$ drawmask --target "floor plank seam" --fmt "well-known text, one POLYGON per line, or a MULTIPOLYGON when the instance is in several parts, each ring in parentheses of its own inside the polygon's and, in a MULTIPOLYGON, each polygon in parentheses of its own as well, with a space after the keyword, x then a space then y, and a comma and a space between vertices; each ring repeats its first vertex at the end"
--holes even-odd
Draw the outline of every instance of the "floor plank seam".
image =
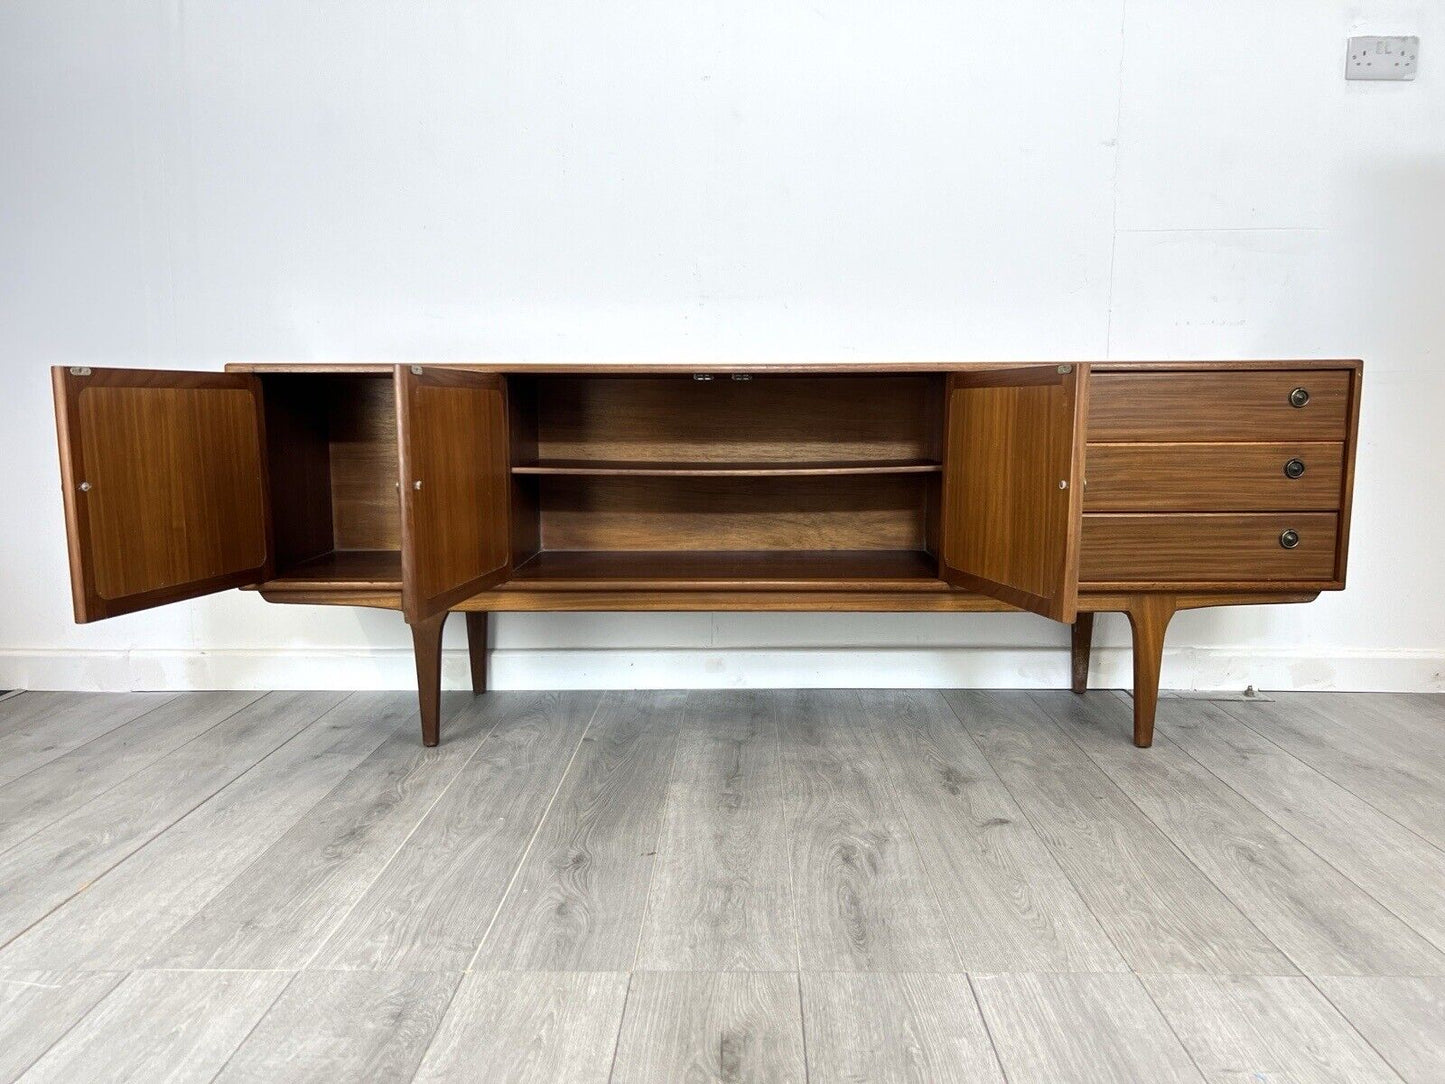
MULTIPOLYGON (((1306 973, 1299 961, 1271 938, 1250 913, 1228 892, 1188 853, 1165 827, 1161 824, 1123 787, 1118 784, 1086 747, 1075 738, 1040 700, 1037 694, 1031 692, 1029 696, 1037 705, 1043 715, 1088 762, 1110 786, 1114 787, 1159 835, 1249 924, 1263 940, 1295 968, 1294 975, 1301 976, 1306 973)), ((1171 748, 1176 746, 1169 739, 1156 733, 1156 743, 1162 738, 1171 748)))
POLYGON ((463 973, 471 973, 504 906, 554 804, 575 764, 584 742, 609 694, 604 692, 599 694, 587 722, 579 732, 578 738, 565 767, 558 775, 557 784, 538 818, 526 845, 523 849, 503 890, 498 896, 494 911, 478 941, 463 973))
MULTIPOLYGON (((310 721, 300 726, 285 739, 209 793, 202 799, 118 858, 76 890, 11 937, 0 943, 0 949, 4 949, 26 935, 33 929, 69 904, 73 900, 89 890, 120 867, 248 774, 261 764, 335 710, 354 694, 348 693, 310 721)), ((264 696, 251 703, 248 707, 260 702, 264 696)))
POLYGON ((264 1011, 259 1013, 246 1033, 228 1054, 209 1081, 213 1082, 221 1077, 227 1067, 235 1058, 273 1010, 290 987, 296 982, 301 972, 297 971, 292 973, 292 977, 278 989, 275 996, 267 1005, 264 1011))
MULTIPOLYGON (((0 849, 0 856, 67 817, 83 810, 92 803, 147 769, 164 757, 180 751, 211 731, 254 705, 265 694, 259 694, 229 714, 217 719, 213 724, 153 760, 137 766, 135 770, 90 795, 85 801, 73 809, 60 814, 53 820, 37 826, 33 831, 0 849)), ((32 768, 28 771, 0 785, 1 791, 81 750, 94 743, 142 720, 174 701, 173 697, 105 732, 96 735, 58 757, 32 768)))
POLYGON ((497 724, 493 721, 491 726, 451 779, 439 791, 431 803, 418 816, 415 822, 399 842, 386 862, 380 864, 374 877, 356 891, 351 901, 324 936, 318 936, 315 948, 302 965, 301 970, 310 971, 312 964, 365 897, 373 885, 377 883, 420 826, 459 778, 464 774, 467 767, 492 738, 497 724))
POLYGON ((975 1009, 978 1014, 995 1060, 1005 1084, 1012 1084, 1007 1065, 1005 1063, 987 1016, 972 973, 966 973, 966 978, 975 1009))
POLYGON ((1445 858, 1445 850, 1432 840, 1422 835, 1411 826, 1399 820, 1389 812, 1351 788, 1348 783, 1337 778, 1277 742, 1266 732, 1261 730, 1235 711, 1231 711, 1227 705, 1223 705, 1223 710, 1243 726, 1286 756, 1333 784, 1413 836, 1422 843, 1445 858))
POLYGON ((467 980, 467 972, 458 975, 457 980, 453 985, 447 1001, 446 1005, 438 1015, 436 1025, 429 1036, 418 1058, 411 1077, 413 1082, 421 1071, 426 1062, 427 1057, 456 1001, 457 995, 467 980))
POLYGON ((648 927, 647 922, 651 906, 653 889, 656 882, 657 861, 668 822, 669 807, 673 797, 673 786, 676 775, 679 749, 681 745, 689 708, 694 693, 690 690, 685 693, 683 704, 677 720, 677 732, 668 766, 668 775, 662 805, 659 811, 657 829, 652 848, 652 859, 648 871, 648 883, 634 947, 631 970, 635 970, 640 959, 642 943, 648 927))
POLYGON ((800 969, 795 974, 795 984, 797 992, 802 1061, 805 1084, 811 1080, 811 1068, 808 1052, 807 1013, 802 982, 802 973, 800 969))
POLYGON ((976 739, 950 698, 945 695, 944 700, 966 738, 978 749, 981 758, 1039 842, 1060 874, 1069 885, 1104 937, 1108 941, 1127 970, 1132 972, 1133 966, 1123 948, 1101 919, 1078 882, 1058 859, 1044 834, 1029 814, 1027 808, 990 758, 982 743, 976 739))
MULTIPOLYGON (((948 910, 944 907, 942 896, 938 889, 934 871, 930 866, 926 851, 919 844, 917 833, 908 815, 907 804, 902 800, 901 793, 893 778, 892 772, 885 769, 881 774, 881 783, 890 795, 911 841, 935 904, 944 921, 950 946, 954 951, 956 963, 964 969, 966 962, 962 947, 959 943, 953 926, 947 922, 948 910)), ((863 714, 860 709, 854 724, 872 734, 873 728, 866 726, 863 721, 863 714)), ((881 754, 885 751, 875 737, 873 743, 876 752, 881 754)), ((861 707, 861 699, 855 691, 853 698, 855 707, 861 707)), ((862 741, 855 733, 855 740, 862 741)))
POLYGON ((1205 1069, 1194 1055, 1173 1022, 1160 1004, 1150 986, 1136 975, 1134 980, 1142 988, 1144 993, 1185 1055, 1196 1070, 1203 1082, 1208 1079, 1205 1069))
MULTIPOLYGON (((1205 762, 1197 757, 1182 743, 1174 742, 1175 745, 1223 785, 1249 804, 1281 831, 1297 842, 1342 878, 1350 883, 1414 933, 1444 953, 1445 943, 1436 940, 1410 922, 1400 914, 1367 885, 1352 877, 1306 840, 1299 836, 1242 790, 1215 771, 1205 762)), ((1300 761, 1287 751, 1270 742, 1283 755, 1301 764, 1337 788, 1337 783, 1300 761)), ((1156 740, 1160 735, 1160 730, 1156 730, 1156 740)), ((1245 727, 1254 733, 1253 728, 1245 727)))
MULTIPOLYGON (((1361 1040, 1403 1084, 1407 1084, 1405 1076, 1386 1055, 1355 1023, 1342 1007, 1335 1002, 1313 976, 1304 976, 1323 999, 1361 1040)), ((1361 976, 1347 976, 1355 979, 1361 976)), ((1383 976, 1369 976, 1374 979, 1383 976)))
POLYGON ((81 1013, 67 1026, 42 1050, 24 1068, 15 1078, 18 1081, 28 1074, 48 1053, 106 1002, 125 981, 128 974, 122 976, 121 980, 94 1003, 81 1013))
POLYGON ((633 972, 629 971, 623 997, 622 1007, 618 1017, 618 1021, 609 1068, 607 1079, 610 1084, 615 1076, 617 1062, 623 1030, 626 1021, 633 977, 633 972))

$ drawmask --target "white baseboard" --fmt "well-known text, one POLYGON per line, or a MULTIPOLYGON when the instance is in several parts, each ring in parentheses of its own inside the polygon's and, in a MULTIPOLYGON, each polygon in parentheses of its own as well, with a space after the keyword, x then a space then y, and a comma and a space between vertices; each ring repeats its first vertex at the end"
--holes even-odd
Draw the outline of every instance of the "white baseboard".
MULTIPOLYGON (((490 657, 490 687, 498 689, 738 688, 758 687, 937 688, 1063 688, 1069 681, 1069 652, 1053 647, 911 648, 665 649, 497 650, 490 657)), ((0 649, 0 688, 61 689, 106 691, 209 689, 402 689, 415 687, 412 653, 405 649, 346 650, 332 649, 204 651, 95 651, 0 649)), ((1169 689, 1239 690, 1249 685, 1269 690, 1445 691, 1445 654, 1434 651, 1340 651, 1313 653, 1284 649, 1183 648, 1166 651, 1162 684, 1169 689)), ((1098 648, 1094 651, 1091 686, 1122 689, 1132 684, 1130 652, 1123 648, 1098 648)), ((468 688, 468 665, 465 650, 446 651, 442 680, 447 688, 468 688)))

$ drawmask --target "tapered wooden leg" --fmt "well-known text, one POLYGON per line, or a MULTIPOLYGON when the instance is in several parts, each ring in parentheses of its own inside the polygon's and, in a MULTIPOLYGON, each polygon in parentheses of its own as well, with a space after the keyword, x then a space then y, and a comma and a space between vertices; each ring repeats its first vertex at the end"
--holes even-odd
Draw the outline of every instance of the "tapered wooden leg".
POLYGON ((1091 613, 1079 612, 1072 626, 1071 660, 1072 666, 1072 691, 1077 694, 1084 693, 1087 689, 1088 676, 1095 614, 1091 613))
POLYGON ((443 612, 412 625, 423 745, 430 747, 438 745, 440 733, 440 694, 442 647, 442 632, 448 613, 443 612))
POLYGON ((487 685, 488 613, 480 611, 465 612, 472 685, 474 694, 480 694, 486 691, 487 685))
POLYGON ((1168 624, 1175 610, 1175 599, 1168 595, 1135 595, 1127 612, 1132 629, 1133 663, 1134 743, 1142 749, 1152 745, 1165 635, 1168 624))

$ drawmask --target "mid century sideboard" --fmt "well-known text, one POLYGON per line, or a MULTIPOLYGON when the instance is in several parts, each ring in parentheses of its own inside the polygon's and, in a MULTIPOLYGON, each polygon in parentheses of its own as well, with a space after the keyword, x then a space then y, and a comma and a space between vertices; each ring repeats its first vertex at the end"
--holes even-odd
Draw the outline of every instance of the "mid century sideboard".
POLYGON ((1179 608, 1306 601, 1344 586, 1362 365, 1351 361, 687 366, 237 364, 212 372, 57 367, 53 374, 75 617, 82 623, 240 586, 274 602, 382 607, 402 611, 414 637, 423 742, 438 743, 442 624, 452 610, 466 613, 474 689, 485 689, 488 612, 538 610, 1032 611, 1072 626, 1073 689, 1086 688, 1094 612, 1123 611, 1133 627, 1134 742, 1151 744, 1166 624, 1179 608))

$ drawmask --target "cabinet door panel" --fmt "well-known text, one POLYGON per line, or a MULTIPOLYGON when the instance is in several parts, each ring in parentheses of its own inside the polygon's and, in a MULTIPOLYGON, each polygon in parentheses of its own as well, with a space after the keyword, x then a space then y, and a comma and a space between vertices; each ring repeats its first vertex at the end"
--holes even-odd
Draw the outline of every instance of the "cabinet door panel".
POLYGON ((1086 405, 1088 368, 1076 365, 1024 366, 951 374, 948 389, 940 574, 950 584, 992 596, 1059 621, 1072 621, 1076 615, 1082 487, 1082 426, 1086 405))
POLYGON ((68 368, 52 369, 76 620, 86 622, 261 581, 270 575, 271 552, 261 392, 257 378, 246 374, 68 368))
POLYGON ((398 366, 396 375, 402 504, 403 607, 408 621, 414 622, 444 611, 469 596, 508 579, 511 568, 509 516, 510 484, 505 379, 498 375, 425 367, 398 366))

